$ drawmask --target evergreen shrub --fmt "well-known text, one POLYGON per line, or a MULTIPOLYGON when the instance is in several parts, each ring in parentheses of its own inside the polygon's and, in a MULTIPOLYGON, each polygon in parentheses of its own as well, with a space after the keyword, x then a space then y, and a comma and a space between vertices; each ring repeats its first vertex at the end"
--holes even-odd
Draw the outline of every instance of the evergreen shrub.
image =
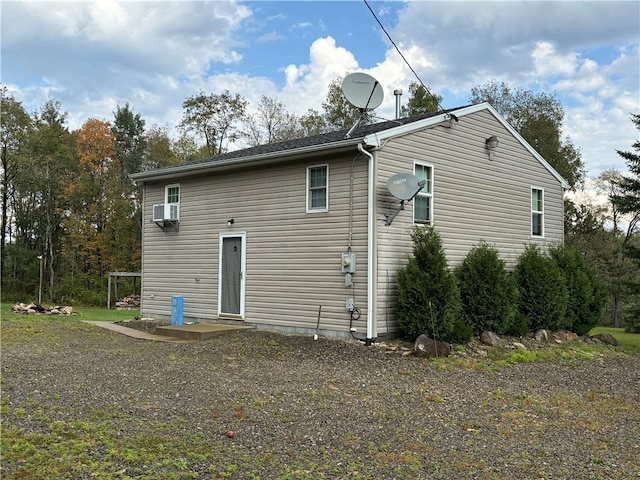
POLYGON ((568 290, 565 279, 556 262, 550 257, 541 252, 537 245, 528 245, 518 259, 514 272, 514 278, 519 289, 518 305, 519 313, 526 318, 529 332, 541 329, 555 330, 567 327, 565 315, 568 302, 568 290))
POLYGON ((464 330, 459 292, 454 275, 448 268, 447 261, 439 234, 430 226, 414 227, 411 236, 413 243, 413 257, 409 258, 407 265, 398 269, 397 276, 398 295, 395 307, 398 324, 404 337, 414 339, 422 333, 437 340, 461 343, 469 340, 471 334, 469 329, 464 330))
POLYGON ((557 246, 549 249, 549 254, 558 266, 565 280, 568 291, 568 300, 565 316, 564 327, 580 335, 585 335, 601 321, 607 302, 607 295, 604 287, 597 277, 595 272, 587 263, 583 255, 578 249, 565 246, 557 246))
POLYGON ((478 245, 472 248, 463 261, 455 270, 455 274, 458 281, 464 316, 467 324, 471 326, 474 334, 478 335, 487 330, 500 334, 506 334, 513 325, 518 306, 517 305, 518 289, 511 275, 507 272, 505 263, 499 256, 498 250, 482 240, 478 245))
POLYGON ((622 319, 624 323, 625 327, 625 331, 629 333, 636 333, 640 334, 640 296, 636 296, 634 301, 629 305, 625 307, 622 313, 622 319))

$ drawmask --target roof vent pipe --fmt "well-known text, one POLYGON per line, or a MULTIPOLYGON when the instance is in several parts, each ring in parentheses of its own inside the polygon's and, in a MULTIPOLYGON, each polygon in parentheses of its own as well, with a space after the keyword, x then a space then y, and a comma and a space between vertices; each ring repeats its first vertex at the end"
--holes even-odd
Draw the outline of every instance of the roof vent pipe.
POLYGON ((400 118, 401 106, 401 97, 403 93, 402 89, 395 89, 393 93, 394 93, 395 97, 395 119, 399 119, 400 118))

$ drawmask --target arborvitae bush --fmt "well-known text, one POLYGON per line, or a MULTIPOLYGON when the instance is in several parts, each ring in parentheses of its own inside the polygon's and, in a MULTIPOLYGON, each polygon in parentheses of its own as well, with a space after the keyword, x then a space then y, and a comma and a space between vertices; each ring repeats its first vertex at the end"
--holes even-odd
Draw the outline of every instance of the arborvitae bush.
POLYGON ((407 265, 398 269, 397 279, 398 291, 396 306, 396 312, 398 324, 404 336, 408 338, 415 338, 422 333, 438 340, 460 343, 468 340, 471 335, 470 331, 464 332, 461 322, 462 318, 460 296, 454 275, 448 269, 447 261, 439 234, 430 226, 414 228, 411 235, 413 242, 413 257, 409 258, 407 265))
POLYGON ((464 316, 468 325, 470 325, 476 335, 488 330, 500 334, 508 333, 513 325, 517 309, 518 289, 511 275, 507 272, 505 263, 499 256, 497 249, 482 241, 469 252, 463 261, 455 270, 455 274, 458 281, 464 316))
POLYGON ((622 315, 622 319, 624 323, 625 327, 625 331, 631 333, 640 333, 640 295, 635 297, 634 301, 623 310, 622 315))
POLYGON ((528 245, 518 259, 514 272, 514 277, 519 290, 519 298, 518 303, 519 313, 526 318, 529 330, 534 331, 542 328, 551 330, 555 330, 567 327, 565 317, 568 301, 568 291, 565 279, 555 261, 541 252, 536 245, 528 245))
POLYGON ((597 277, 594 270, 588 265, 582 253, 574 248, 563 246, 551 247, 549 251, 551 258, 555 261, 564 277, 568 290, 568 300, 565 318, 564 327, 580 335, 586 335, 601 319, 607 303, 607 295, 604 287, 597 277))

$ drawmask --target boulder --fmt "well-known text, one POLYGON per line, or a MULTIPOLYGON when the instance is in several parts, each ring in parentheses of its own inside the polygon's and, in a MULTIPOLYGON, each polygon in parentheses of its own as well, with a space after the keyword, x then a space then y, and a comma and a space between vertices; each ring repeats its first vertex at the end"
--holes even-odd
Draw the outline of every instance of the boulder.
POLYGON ((565 330, 558 330, 553 333, 553 337, 564 342, 574 341, 579 339, 579 337, 576 333, 565 330))
POLYGON ((513 348, 518 349, 527 350, 526 346, 523 344, 519 342, 514 342, 511 344, 513 348))
POLYGON ((419 353, 427 357, 446 357, 450 355, 451 349, 450 344, 432 339, 425 335, 420 335, 416 340, 414 346, 414 352, 419 353))
POLYGON ((617 339, 612 335, 608 333, 602 333, 595 335, 590 337, 590 338, 599 340, 600 341, 608 345, 615 346, 617 346, 617 339))
POLYGON ((534 339, 538 342, 542 343, 546 343, 550 341, 550 336, 549 332, 545 329, 540 329, 536 331, 534 335, 534 339))
POLYGON ((502 342, 500 338, 496 333, 489 331, 484 331, 480 336, 480 340, 483 344, 491 346, 497 346, 501 344, 502 342))

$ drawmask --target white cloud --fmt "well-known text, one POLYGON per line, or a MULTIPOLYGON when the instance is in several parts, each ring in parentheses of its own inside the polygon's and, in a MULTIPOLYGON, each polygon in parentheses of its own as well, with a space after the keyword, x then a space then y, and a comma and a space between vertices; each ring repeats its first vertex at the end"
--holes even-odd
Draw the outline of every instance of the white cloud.
POLYGON ((358 68, 358 63, 352 53, 341 47, 336 46, 335 38, 329 37, 316 39, 310 47, 309 64, 297 65, 289 65, 285 68, 286 84, 282 91, 282 99, 292 113, 301 114, 312 108, 319 110, 322 102, 326 97, 328 85, 332 80, 358 68))
MULTIPOLYGON (((182 114, 182 100, 200 90, 219 92, 227 89, 256 104, 262 94, 280 99, 292 113, 302 114, 309 108, 320 110, 330 81, 351 71, 363 71, 376 77, 384 87, 385 99, 377 113, 388 118, 394 114, 394 88, 406 89, 416 78, 381 31, 375 41, 343 43, 380 28, 364 8, 364 16, 337 24, 319 15, 312 25, 307 14, 296 17, 285 1, 272 10, 257 2, 250 7, 234 2, 119 2, 109 0, 94 2, 2 2, 2 49, 3 75, 11 65, 10 89, 18 99, 40 106, 50 97, 60 100, 64 109, 72 113, 69 126, 76 128, 90 116, 110 117, 116 106, 129 102, 148 123, 176 125, 182 114), (282 62, 269 70, 261 66, 248 69, 246 55, 265 48, 265 54, 282 62), (302 28, 295 45, 284 43, 284 17, 302 28), (318 25, 328 33, 317 39, 309 35, 318 25), (365 53, 379 50, 371 64, 364 64, 365 53)), ((406 58, 432 92, 443 95, 445 108, 467 104, 472 88, 495 78, 516 87, 557 94, 566 110, 566 132, 581 150, 592 175, 609 166, 625 166, 614 149, 627 149, 637 138, 637 131, 629 120, 629 114, 640 112, 638 34, 640 7, 637 2, 485 2, 411 1, 404 4, 390 3, 375 5, 381 19, 406 58)), ((357 3, 325 3, 322 10, 348 9, 357 3)))
POLYGON ((549 42, 536 42, 535 46, 532 53, 535 69, 535 76, 552 76, 560 74, 571 74, 575 71, 576 59, 576 52, 569 52, 563 55, 558 54, 554 45, 549 42))

